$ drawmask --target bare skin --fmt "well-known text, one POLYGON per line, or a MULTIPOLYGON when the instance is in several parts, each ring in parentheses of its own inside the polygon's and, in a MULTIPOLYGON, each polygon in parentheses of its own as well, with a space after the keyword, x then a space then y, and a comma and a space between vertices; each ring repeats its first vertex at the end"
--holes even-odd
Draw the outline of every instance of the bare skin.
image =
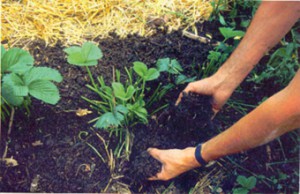
MULTIPOLYGON (((252 22, 247 31, 245 36, 237 48, 217 72, 211 77, 191 83, 183 90, 186 92, 192 91, 200 94, 212 95, 213 99, 212 107, 215 112, 221 109, 236 88, 244 79, 255 66, 265 53, 277 43, 290 29, 300 16, 300 2, 262 2, 254 17, 252 22)), ((300 69, 294 78, 286 88, 271 97, 228 129, 222 133, 203 144, 201 153, 204 160, 208 162, 230 154, 236 153, 265 144, 279 136, 300 126, 300 69)), ((200 166, 194 157, 195 147, 191 147, 181 150, 177 149, 161 150, 154 148, 147 149, 151 155, 162 163, 162 170, 154 177, 149 178, 149 180, 168 180, 177 176, 187 171, 200 166)), ((176 103, 180 103, 181 94, 176 103)))

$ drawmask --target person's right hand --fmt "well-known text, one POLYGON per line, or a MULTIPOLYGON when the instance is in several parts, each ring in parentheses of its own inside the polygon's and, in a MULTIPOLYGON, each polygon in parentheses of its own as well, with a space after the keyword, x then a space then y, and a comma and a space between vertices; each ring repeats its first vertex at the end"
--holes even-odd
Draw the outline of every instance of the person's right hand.
MULTIPOLYGON (((192 92, 205 95, 211 95, 212 97, 212 103, 211 101, 213 111, 216 113, 221 109, 231 95, 233 91, 228 87, 226 87, 221 78, 215 75, 212 76, 198 81, 197 81, 189 83, 185 89, 182 91, 187 93, 192 92)), ((183 95, 182 92, 181 92, 176 102, 177 106, 180 102, 183 95)))

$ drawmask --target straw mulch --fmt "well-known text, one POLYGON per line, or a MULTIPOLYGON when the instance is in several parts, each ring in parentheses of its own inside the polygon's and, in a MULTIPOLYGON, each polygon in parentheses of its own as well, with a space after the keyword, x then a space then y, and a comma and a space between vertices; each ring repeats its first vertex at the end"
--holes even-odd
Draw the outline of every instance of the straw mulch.
POLYGON ((8 0, 2 0, 1 21, 2 25, 1 32, 2 36, 0 40, 8 42, 10 46, 21 44, 38 39, 44 40, 47 44, 54 45, 59 40, 65 45, 80 44, 87 40, 92 40, 97 37, 103 38, 108 37, 110 32, 114 32, 121 37, 125 37, 126 35, 136 33, 142 36, 149 36, 158 28, 162 26, 167 26, 170 31, 181 27, 185 28, 192 27, 197 22, 207 19, 212 11, 212 7, 209 0, 22 0, 18 1, 8 0))

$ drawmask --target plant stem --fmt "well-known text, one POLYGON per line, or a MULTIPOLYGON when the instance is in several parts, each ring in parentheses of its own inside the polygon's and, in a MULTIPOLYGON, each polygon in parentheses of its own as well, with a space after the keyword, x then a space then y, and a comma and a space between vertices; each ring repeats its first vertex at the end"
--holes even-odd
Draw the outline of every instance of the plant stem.
POLYGON ((142 97, 144 97, 145 83, 146 83, 145 79, 143 79, 142 88, 142 92, 141 93, 142 97))
POLYGON ((86 66, 87 71, 91 81, 94 88, 97 88, 97 85, 96 85, 91 72, 88 66, 86 66))
POLYGON ((6 158, 8 147, 8 141, 9 141, 12 128, 12 126, 14 118, 15 110, 13 106, 12 108, 10 117, 8 129, 7 138, 5 145, 4 153, 3 154, 2 159, 6 158))

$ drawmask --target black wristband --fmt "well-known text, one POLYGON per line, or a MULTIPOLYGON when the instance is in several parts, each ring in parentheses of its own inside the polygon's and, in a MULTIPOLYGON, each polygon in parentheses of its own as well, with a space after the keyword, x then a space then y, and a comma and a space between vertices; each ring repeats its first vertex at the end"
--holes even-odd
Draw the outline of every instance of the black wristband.
POLYGON ((195 157, 199 164, 201 164, 201 166, 205 166, 207 163, 202 157, 201 153, 202 145, 203 144, 198 144, 195 151, 195 157))

